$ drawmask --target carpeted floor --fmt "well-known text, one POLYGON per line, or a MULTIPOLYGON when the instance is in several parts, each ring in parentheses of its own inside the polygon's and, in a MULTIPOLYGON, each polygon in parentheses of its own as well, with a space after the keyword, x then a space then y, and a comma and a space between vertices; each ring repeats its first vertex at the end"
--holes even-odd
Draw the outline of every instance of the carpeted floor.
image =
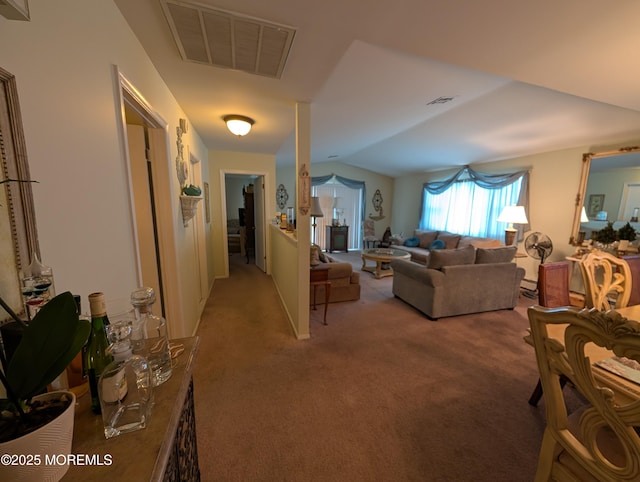
MULTIPOLYGON (((201 346, 194 375, 199 455, 202 481, 532 481, 544 424, 544 399, 536 409, 526 403, 538 377, 532 348, 521 340, 527 326, 524 310, 534 301, 523 296, 518 309, 456 317, 432 321, 391 295, 392 277, 376 280, 370 273, 361 273, 362 297, 359 301, 330 304, 327 327, 322 324, 322 308, 311 312, 311 340, 295 341, 280 305, 270 278, 236 254, 230 257, 231 277, 217 281, 200 323, 201 346)), ((352 261, 357 270, 361 264, 357 253, 335 256, 352 261)))

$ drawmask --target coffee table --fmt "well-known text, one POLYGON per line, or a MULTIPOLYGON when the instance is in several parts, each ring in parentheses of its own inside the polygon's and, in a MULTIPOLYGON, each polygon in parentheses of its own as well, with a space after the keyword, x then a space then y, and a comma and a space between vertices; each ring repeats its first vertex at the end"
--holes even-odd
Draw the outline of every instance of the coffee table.
POLYGON ((362 262, 363 262, 361 270, 373 273, 376 279, 394 275, 391 267, 387 267, 383 270, 383 263, 388 263, 394 259, 410 259, 411 255, 407 252, 402 250, 382 248, 376 248, 372 249, 366 249, 362 251, 362 262), (367 266, 367 259, 376 262, 375 266, 367 266))

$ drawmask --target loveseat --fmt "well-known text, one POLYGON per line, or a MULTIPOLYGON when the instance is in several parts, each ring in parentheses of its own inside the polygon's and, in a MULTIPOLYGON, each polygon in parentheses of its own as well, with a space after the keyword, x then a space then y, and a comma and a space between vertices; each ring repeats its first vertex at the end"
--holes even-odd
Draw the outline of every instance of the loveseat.
MULTIPOLYGON (((359 300, 361 291, 360 282, 360 273, 353 270, 352 264, 348 262, 340 262, 323 252, 317 245, 313 245, 311 248, 310 269, 329 267, 328 279, 331 283, 331 288, 329 302, 337 302, 359 300)), ((321 285, 316 288, 316 302, 319 303, 323 302, 325 294, 325 286, 321 285)), ((311 289, 310 294, 310 301, 313 302, 313 292, 311 289)))
POLYGON ((391 238, 392 248, 408 251, 411 255, 411 260, 419 264, 427 265, 430 251, 432 246, 436 245, 441 249, 451 249, 462 248, 468 246, 473 246, 476 248, 489 248, 502 246, 502 244, 498 239, 469 236, 464 236, 444 231, 420 230, 416 229, 412 237, 408 238, 404 238, 400 236, 394 236, 391 238))
POLYGON ((514 308, 518 302, 520 284, 526 271, 513 262, 517 247, 475 248, 472 244, 461 248, 432 250, 429 256, 429 266, 407 260, 392 260, 391 265, 394 272, 392 291, 395 296, 416 308, 433 320, 443 317, 514 308))

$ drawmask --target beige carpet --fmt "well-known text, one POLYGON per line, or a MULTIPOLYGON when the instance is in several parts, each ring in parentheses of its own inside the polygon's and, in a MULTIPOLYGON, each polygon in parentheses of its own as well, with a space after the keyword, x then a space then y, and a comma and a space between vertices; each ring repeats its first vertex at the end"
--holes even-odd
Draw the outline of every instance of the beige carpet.
MULTIPOLYGON (((194 376, 200 468, 205 481, 532 481, 544 423, 544 400, 537 409, 526 404, 538 377, 532 348, 521 340, 528 324, 523 313, 532 300, 524 297, 516 310, 447 318, 433 322, 391 295, 392 277, 376 281, 370 273, 362 273, 362 300, 330 304, 327 327, 322 324, 322 309, 311 313, 311 340, 295 341, 281 308, 270 278, 236 254, 231 256, 231 278, 217 281, 198 330, 202 339, 194 376)), ((335 256, 351 260, 358 269, 362 266, 357 253, 335 256)))

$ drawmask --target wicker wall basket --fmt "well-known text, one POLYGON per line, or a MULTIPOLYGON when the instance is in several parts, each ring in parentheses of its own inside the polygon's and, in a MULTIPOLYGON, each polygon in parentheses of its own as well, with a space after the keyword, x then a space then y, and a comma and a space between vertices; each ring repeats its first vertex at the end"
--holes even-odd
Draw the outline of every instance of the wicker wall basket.
POLYGON ((181 195, 180 197, 181 205, 184 227, 188 227, 188 222, 194 217, 197 211, 197 204, 204 198, 201 196, 193 196, 181 195))

